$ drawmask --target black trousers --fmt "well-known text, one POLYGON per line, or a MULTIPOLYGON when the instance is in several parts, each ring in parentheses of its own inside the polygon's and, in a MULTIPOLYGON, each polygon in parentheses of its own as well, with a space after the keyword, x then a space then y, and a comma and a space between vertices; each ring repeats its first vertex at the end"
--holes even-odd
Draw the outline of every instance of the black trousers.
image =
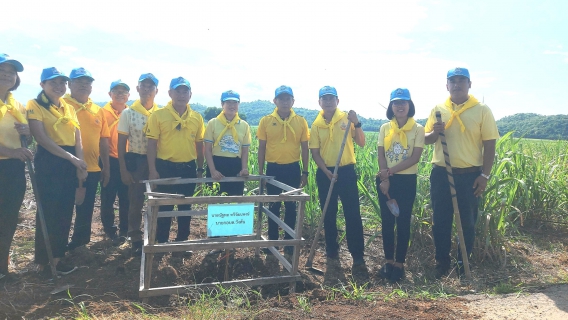
MULTIPOLYGON (((433 212, 433 234, 436 251, 435 258, 438 263, 450 264, 451 238, 453 219, 453 207, 449 184, 445 167, 436 167, 432 169, 430 179, 431 185, 430 189, 433 212)), ((458 204, 466 248, 468 256, 471 254, 475 237, 475 226, 478 214, 479 198, 475 197, 473 186, 475 179, 480 175, 479 171, 474 173, 454 174, 454 179, 458 204)), ((458 260, 461 260, 461 253, 458 246, 458 260)))
MULTIPOLYGON (((213 160, 216 170, 222 173, 226 177, 236 177, 240 172, 242 168, 241 162, 241 158, 239 157, 232 158, 228 157, 217 156, 213 156, 213 160)), ((244 189, 244 182, 225 182, 220 184, 220 188, 219 192, 220 194, 224 192, 229 196, 234 195, 243 195, 244 189)), ((208 166, 206 172, 206 177, 212 177, 208 166)))
POLYGON ((71 241, 77 245, 83 245, 90 242, 92 220, 96 193, 100 181, 101 171, 97 172, 89 172, 86 180, 83 184, 86 190, 84 201, 81 205, 75 206, 75 218, 73 232, 71 239, 71 241))
POLYGON ((119 163, 117 158, 109 157, 110 169, 110 178, 106 187, 101 186, 101 207, 100 211, 101 219, 105 233, 108 235, 116 234, 117 227, 114 223, 115 216, 114 209, 114 204, 117 194, 119 201, 119 223, 118 227, 121 235, 126 235, 128 231, 128 213, 129 207, 128 190, 128 186, 122 183, 119 163))
MULTIPOLYGON (((181 177, 182 178, 196 178, 196 164, 195 160, 189 162, 179 163, 172 162, 160 159, 156 159, 156 168, 161 178, 181 177)), ((157 192, 176 194, 182 194, 186 196, 193 196, 196 184, 176 184, 174 185, 161 185, 157 186, 157 192)), ((156 241, 160 243, 168 242, 172 217, 158 218, 157 224, 156 241)), ((178 227, 177 236, 174 241, 183 241, 188 239, 190 232, 190 228, 191 216, 181 216, 177 217, 178 227)), ((159 211, 172 211, 174 207, 173 205, 159 206, 159 211)), ((186 205, 178 205, 178 210, 191 210, 191 204, 186 205)))
MULTIPOLYGON (((301 182, 301 171, 299 162, 292 162, 294 163, 287 164, 267 163, 266 175, 271 176, 275 176, 275 179, 279 181, 295 188, 299 187, 301 182)), ((285 208, 285 215, 284 222, 293 229, 295 228, 296 216, 296 202, 292 201, 284 202, 285 208)), ((279 237, 279 228, 277 223, 268 218, 268 238, 271 240, 277 240, 279 237)), ((281 202, 274 202, 269 205, 269 210, 277 216, 280 217, 281 202)), ((283 190, 270 184, 267 184, 267 194, 272 195, 276 195, 281 193, 283 190)), ((287 233, 285 233, 284 239, 291 239, 291 236, 287 233)))
POLYGON ((10 248, 17 225, 19 210, 23 201, 26 189, 25 169, 25 163, 17 159, 4 159, 0 161, 0 273, 6 275, 8 272, 8 267, 10 248))
POLYGON ((390 179, 389 196, 397 201, 400 212, 399 216, 395 217, 390 211, 387 205, 387 197, 381 192, 379 187, 380 181, 379 177, 376 178, 377 191, 381 213, 383 244, 385 259, 394 261, 404 264, 410 237, 410 224, 413 206, 416 195, 417 181, 417 174, 394 174, 390 179), (397 239, 396 244, 396 260, 395 257, 395 223, 396 225, 396 235, 397 239))
MULTIPOLYGON (((65 255, 73 213, 75 189, 78 187, 77 175, 75 166, 70 162, 54 155, 39 145, 34 160, 36 177, 40 200, 46 222, 47 230, 54 258, 61 258, 65 255)), ((35 263, 45 265, 49 262, 39 217, 36 213, 35 254, 35 263)), ((75 154, 75 147, 61 146, 69 153, 75 154)))
MULTIPOLYGON (((338 197, 340 198, 343 206, 346 228, 346 235, 348 248, 353 258, 362 258, 364 254, 364 241, 357 182, 357 177, 354 165, 347 165, 338 168, 338 179, 334 186, 324 221, 326 245, 326 250, 328 254, 332 254, 340 249, 337 240, 338 234, 336 221, 338 209, 338 197)), ((318 168, 316 175, 320 204, 322 211, 324 206, 331 182, 322 170, 318 168)), ((334 167, 327 168, 333 172, 334 167)))

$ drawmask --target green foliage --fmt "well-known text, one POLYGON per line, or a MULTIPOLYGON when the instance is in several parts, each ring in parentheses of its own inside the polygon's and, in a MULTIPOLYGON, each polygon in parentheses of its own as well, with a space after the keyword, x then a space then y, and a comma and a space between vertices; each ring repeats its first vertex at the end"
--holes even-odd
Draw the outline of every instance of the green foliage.
POLYGON ((211 119, 216 117, 222 112, 222 108, 220 107, 207 107, 203 112, 202 114, 205 121, 209 121, 211 119))
POLYGON ((554 115, 548 116, 531 113, 521 113, 505 117, 497 121, 498 128, 502 134, 507 132, 514 131, 515 137, 524 136, 525 138, 544 139, 568 139, 568 115, 554 115))

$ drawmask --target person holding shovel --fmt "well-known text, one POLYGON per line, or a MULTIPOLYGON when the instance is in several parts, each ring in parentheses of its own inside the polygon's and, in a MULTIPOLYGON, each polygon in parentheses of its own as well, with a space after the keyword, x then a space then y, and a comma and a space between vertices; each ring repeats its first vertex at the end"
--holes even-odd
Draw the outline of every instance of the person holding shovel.
MULTIPOLYGON (((223 110, 217 117, 210 120, 207 125, 204 136, 205 148, 205 155, 207 162, 207 176, 219 181, 224 177, 249 176, 248 159, 251 140, 250 128, 247 122, 239 118, 238 113, 240 101, 240 95, 236 92, 230 90, 222 93, 221 100, 223 110)), ((225 193, 228 195, 243 195, 244 187, 244 182, 226 182, 220 184, 220 188, 219 193, 225 193)))
POLYGON ((109 95, 111 99, 102 109, 108 125, 110 134, 109 141, 109 154, 110 176, 107 186, 101 183, 101 190, 100 194, 101 202, 100 214, 105 234, 111 240, 113 245, 118 245, 126 241, 128 234, 128 213, 129 207, 128 190, 128 186, 121 181, 120 168, 118 158, 118 124, 121 114, 127 107, 126 102, 128 102, 130 87, 120 79, 111 83, 109 95), (114 209, 114 202, 118 194, 119 212, 119 224, 117 229, 114 223, 115 216, 114 209), (116 230, 119 229, 118 236, 116 230))
POLYGON ((326 254, 329 259, 338 259, 339 246, 337 239, 338 235, 336 221, 338 209, 338 196, 341 200, 345 219, 347 244, 353 260, 353 269, 365 266, 363 229, 360 211, 359 197, 355 167, 356 162, 353 141, 362 148, 365 144, 365 137, 355 111, 351 110, 347 113, 339 110, 338 105, 339 101, 336 89, 330 86, 324 86, 319 91, 319 104, 322 109, 313 123, 310 132, 309 146, 312 156, 318 167, 316 175, 320 204, 323 211, 332 179, 337 179, 338 188, 333 188, 329 204, 325 214, 324 223, 326 246, 326 254), (340 156, 340 151, 345 131, 349 131, 347 136, 345 148, 340 156), (333 174, 334 167, 339 157, 341 157, 336 177, 333 174), (347 127, 348 121, 351 122, 351 127, 347 127))
POLYGON ((140 75, 138 82, 137 89, 140 99, 135 101, 131 106, 123 111, 118 123, 118 157, 122 182, 128 186, 129 208, 128 221, 129 225, 128 230, 128 234, 131 239, 132 253, 135 256, 142 256, 143 233, 140 229, 142 220, 142 210, 145 198, 145 184, 140 182, 148 179, 148 171, 147 150, 148 142, 144 130, 149 116, 160 108, 154 103, 154 99, 158 91, 158 79, 150 73, 140 75), (128 141, 128 152, 126 150, 128 141))
MULTIPOLYGON (((435 144, 432 162, 433 166, 430 177, 431 186, 430 190, 433 213, 433 234, 436 251, 435 255, 436 263, 436 278, 442 278, 451 268, 450 252, 451 248, 451 235, 454 211, 448 178, 445 167, 445 161, 439 134, 444 131, 453 173, 455 189, 468 258, 472 252, 475 235, 475 226, 478 212, 479 198, 485 190, 489 179, 495 156, 495 147, 499 134, 494 117, 489 107, 468 93, 471 86, 470 74, 467 68, 453 68, 447 72, 447 80, 446 87, 450 94, 445 102, 434 107, 430 114, 425 127, 426 134, 425 139, 425 144, 435 144), (437 122, 436 111, 441 113, 442 123, 437 122)), ((456 266, 460 277, 464 272, 464 268, 459 248, 456 266)))
MULTIPOLYGON (((44 68, 41 75, 41 84, 42 90, 35 99, 29 101, 26 108, 31 132, 38 144, 34 162, 35 171, 41 206, 45 216, 46 225, 57 273, 63 276, 72 272, 78 267, 65 263, 60 259, 65 256, 75 200, 75 192, 79 185, 87 179, 87 165, 83 158, 83 153, 80 128, 75 109, 62 98, 66 91, 66 85, 69 78, 55 68, 44 68)), ((40 267, 44 276, 51 277, 50 267, 46 267, 49 259, 41 228, 37 227, 35 238, 35 261, 40 267)), ((40 222, 36 215, 36 227, 40 222)))
MULTIPOLYGON (((204 161, 203 150, 203 136, 205 129, 202 115, 191 109, 189 103, 191 96, 191 87, 189 82, 181 76, 171 80, 169 94, 171 101, 163 108, 155 112, 149 117, 146 132, 148 143, 147 155, 149 170, 149 179, 154 179, 178 177, 183 178, 202 178, 204 161)), ((188 196, 193 196, 195 189, 195 183, 189 184, 159 185, 156 191, 164 193, 181 194, 188 196)), ((164 217, 157 220, 156 242, 163 243, 168 242, 171 223, 171 217, 164 217)), ((178 216, 178 227, 176 241, 183 241, 189 239, 191 216, 178 216)), ((174 206, 160 206, 160 211, 172 211, 174 206)), ((191 210, 191 205, 179 205, 177 210, 191 210)))
POLYGON ((404 277, 404 264, 410 236, 410 224, 413 206, 416 195, 418 165, 424 146, 424 128, 414 120, 415 108, 408 89, 404 88, 398 88, 391 92, 389 105, 386 112, 386 117, 391 120, 381 126, 378 141, 378 155, 379 171, 376 178, 382 224, 383 247, 386 263, 379 271, 379 276, 395 283, 404 277), (397 244, 395 250, 395 223, 397 232, 397 244))
MULTIPOLYGON (((304 187, 307 183, 308 175, 309 153, 308 145, 309 133, 307 122, 303 117, 297 115, 292 108, 294 103, 293 90, 287 86, 280 86, 275 91, 275 97, 273 101, 276 107, 272 114, 266 116, 261 119, 258 127, 257 134, 259 141, 258 159, 259 167, 259 174, 263 176, 266 159, 266 175, 273 176, 277 180, 293 187, 304 187), (302 170, 300 166, 300 156, 302 161, 302 170)), ((285 223, 294 230, 296 219, 296 202, 285 202, 285 223)), ((278 224, 269 218, 268 223, 268 240, 278 240, 278 224)), ((280 215, 281 202, 270 203, 270 211, 279 217, 280 215)), ((273 195, 278 194, 283 190, 267 183, 267 193, 273 195)), ((293 252, 293 247, 287 247, 283 250, 290 256, 293 252)), ((289 234, 285 233, 284 239, 292 239, 289 234)))
POLYGON ((24 106, 13 98, 12 92, 20 86, 20 79, 18 73, 23 71, 23 66, 19 61, 12 59, 9 55, 1 53, 0 58, 0 185, 4 186, 0 190, 0 281, 4 282, 15 278, 8 271, 10 248, 17 225, 19 210, 23 201, 26 189, 25 161, 34 159, 32 153, 22 145, 20 136, 26 136, 26 142, 30 141, 30 132, 24 106))
POLYGON ((87 164, 87 178, 83 186, 85 193, 83 203, 76 203, 74 228, 71 240, 68 244, 68 250, 71 251, 90 242, 92 219, 96 193, 100 181, 102 186, 107 186, 110 177, 109 150, 108 139, 110 135, 109 129, 102 108, 93 102, 89 97, 92 90, 92 84, 94 80, 90 72, 82 68, 74 68, 69 75, 70 81, 68 85, 71 93, 64 96, 65 102, 74 107, 79 122, 82 140, 84 157, 87 164), (99 156, 102 163, 102 170, 99 164, 99 156))

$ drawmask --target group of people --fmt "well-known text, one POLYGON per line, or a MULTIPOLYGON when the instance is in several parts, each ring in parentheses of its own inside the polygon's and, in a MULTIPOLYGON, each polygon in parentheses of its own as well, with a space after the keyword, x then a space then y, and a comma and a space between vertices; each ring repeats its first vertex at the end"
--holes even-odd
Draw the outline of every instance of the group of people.
MULTIPOLYGON (((145 188, 142 180, 174 177, 200 178, 204 175, 220 181, 220 193, 243 195, 244 183, 221 181, 224 177, 247 176, 251 134, 249 125, 238 116, 240 94, 231 90, 221 93, 222 112, 205 125, 202 116, 189 105, 192 93, 189 81, 182 77, 171 79, 168 93, 171 99, 165 107, 158 107, 154 100, 158 90, 159 80, 151 73, 141 74, 136 87, 139 97, 129 108, 130 86, 119 79, 110 84, 110 101, 102 108, 89 99, 94 79, 90 72, 82 68, 73 69, 68 77, 54 67, 44 69, 41 75, 41 92, 24 107, 13 98, 12 93, 20 84, 19 72, 23 71, 22 64, 5 54, 0 54, 0 237, 0 278, 8 276, 9 251, 26 187, 24 161, 33 160, 38 190, 58 275, 66 275, 77 269, 65 256, 66 252, 89 243, 96 191, 100 183, 101 219, 106 236, 117 246, 130 238, 132 255, 141 255, 143 234, 141 227, 145 188), (75 189, 86 187, 85 200, 75 206, 75 189), (38 144, 34 155, 27 149, 33 137, 38 144), (114 203, 118 194, 118 226, 115 225, 114 203), (69 237, 74 210, 75 220, 71 241, 69 237)), ((491 170, 498 131, 491 110, 468 93, 471 83, 468 69, 455 67, 447 73, 447 88, 451 96, 432 111, 424 128, 414 120, 415 108, 407 89, 399 88, 392 91, 386 117, 391 120, 380 128, 378 143, 378 171, 376 179, 381 211, 385 262, 379 272, 380 276, 397 282, 404 277, 404 263, 409 241, 412 207, 416 194, 417 166, 425 144, 435 144, 431 184, 437 276, 441 277, 451 269, 450 249, 453 208, 439 134, 444 131, 450 152, 467 253, 471 254, 479 197, 485 189, 491 170), (387 202, 390 198, 397 199, 400 210, 398 217, 390 213, 387 202), (436 122, 435 111, 441 112, 443 122, 436 122)), ((363 228, 360 211, 354 144, 365 146, 365 136, 355 111, 340 111, 337 89, 326 85, 319 90, 320 111, 310 129, 305 119, 294 112, 294 94, 289 86, 276 88, 273 101, 276 107, 272 113, 262 118, 257 129, 259 174, 265 174, 293 187, 303 187, 308 183, 309 153, 317 165, 316 179, 322 211, 332 180, 336 181, 324 220, 327 259, 338 259, 339 248, 336 218, 340 198, 345 218, 347 246, 353 260, 353 269, 365 267, 363 228), (336 175, 333 169, 339 157, 344 134, 348 136, 336 175)), ((49 274, 47 253, 41 229, 36 227, 35 261, 44 273, 49 274)), ((194 196, 195 184, 159 185, 156 191, 194 196)), ((170 242, 171 218, 158 218, 156 242, 170 242)), ((177 218, 177 235, 173 241, 183 241, 189 238, 191 217, 177 218)), ((285 223, 294 229, 296 218, 296 202, 285 202, 285 223)), ((279 238, 278 224, 269 221, 268 236, 271 240, 279 238)), ((282 203, 271 203, 269 210, 279 217, 282 203)), ((278 194, 282 190, 268 184, 267 194, 278 194)), ((162 206, 159 211, 172 211, 174 206, 162 206)), ((284 247, 284 254, 292 254, 293 247, 284 247)), ((191 210, 190 204, 177 210, 191 210)))

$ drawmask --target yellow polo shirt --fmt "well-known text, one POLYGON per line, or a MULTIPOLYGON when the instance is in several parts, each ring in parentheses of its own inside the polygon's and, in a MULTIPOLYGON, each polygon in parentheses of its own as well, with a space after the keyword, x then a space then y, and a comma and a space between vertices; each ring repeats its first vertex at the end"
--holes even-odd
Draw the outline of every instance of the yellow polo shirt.
MULTIPOLYGON (((388 168, 391 168, 411 157, 415 147, 424 148, 425 138, 425 134, 424 127, 416 122, 411 130, 406 132, 407 142, 407 148, 404 148, 400 142, 399 134, 394 136, 391 146, 388 150, 385 150, 385 156, 388 168)), ((389 132, 392 124, 388 122, 381 126, 378 141, 378 146, 384 147, 384 141, 385 137, 389 132)), ((396 173, 399 174, 416 174, 418 171, 418 163, 411 167, 396 173)))
MULTIPOLYGON (((28 119, 35 120, 43 122, 48 137, 54 141, 58 146, 75 146, 75 132, 76 128, 70 121, 66 123, 61 123, 57 125, 57 130, 55 130, 54 125, 58 119, 58 118, 47 109, 38 104, 35 99, 29 101, 26 107, 28 119)), ((71 119, 79 124, 74 107, 66 103, 64 99, 60 98, 60 107, 58 108, 54 106, 60 114, 64 115, 68 107, 71 119)))
POLYGON ((290 125, 294 131, 293 134, 289 127, 280 122, 272 115, 268 115, 261 118, 257 131, 257 139, 266 141, 266 153, 265 158, 267 162, 282 164, 287 164, 300 161, 301 152, 301 142, 305 142, 309 141, 309 131, 307 121, 302 116, 296 115, 290 120, 290 125), (284 130, 286 130, 286 141, 282 141, 284 137, 284 130))
MULTIPOLYGON (((334 124, 332 140, 330 137, 330 129, 325 128, 321 128, 312 124, 310 132, 309 145, 309 149, 320 149, 320 154, 327 167, 333 167, 335 166, 347 125, 348 121, 347 116, 347 112, 339 121, 334 124)), ((353 139, 355 132, 354 124, 352 124, 348 134, 344 150, 339 165, 343 166, 356 163, 353 139)))
MULTIPOLYGON (((0 118, 0 146, 5 147, 11 149, 16 149, 21 148, 20 136, 17 131, 14 127, 14 123, 20 123, 10 112, 6 112, 2 118, 0 118)), ((15 108, 25 117, 26 111, 22 104, 16 102, 15 108)), ((0 107, 4 105, 4 101, 0 100, 0 107)), ((3 159, 9 159, 6 157, 0 156, 0 160, 3 159)))
POLYGON ((151 139, 158 140, 157 153, 157 158, 173 162, 188 162, 197 159, 197 153, 195 143, 202 142, 205 130, 203 118, 198 112, 192 110, 188 104, 186 112, 181 116, 182 121, 189 118, 186 128, 175 124, 176 119, 170 110, 176 111, 169 105, 154 112, 148 119, 148 123, 146 131, 146 138, 151 139))
POLYGON ((109 138, 110 134, 106 119, 101 107, 92 102, 90 98, 88 100, 84 105, 85 109, 81 109, 83 105, 67 94, 64 98, 65 101, 74 107, 79 121, 80 126, 82 146, 83 146, 84 159, 87 165, 87 172, 97 172, 102 171, 98 164, 100 153, 100 138, 109 138))
MULTIPOLYGON (((220 156, 233 158, 236 157, 241 157, 242 147, 249 147, 251 142, 250 128, 247 122, 241 119, 235 125, 239 141, 235 142, 231 133, 231 130, 227 130, 217 146, 213 145, 212 154, 215 156, 220 156)), ((204 141, 213 144, 225 127, 222 123, 215 118, 213 118, 208 123, 204 135, 204 141)))
MULTIPOLYGON (((460 117, 465 127, 465 132, 461 132, 460 123, 455 119, 450 127, 445 130, 445 135, 449 154, 452 167, 460 168, 464 168, 483 165, 483 141, 488 140, 495 140, 499 138, 499 132, 493 115, 488 106, 480 102, 476 105, 462 113, 460 117)), ((442 103, 433 108, 427 121, 424 131, 428 133, 433 131, 433 125, 437 122, 435 114, 437 110, 441 112, 442 121, 447 123, 451 116, 450 110, 442 103)), ((445 166, 443 151, 440 138, 436 141, 432 163, 438 166, 445 166)), ((453 110, 458 111, 463 105, 456 105, 452 103, 453 110)))
POLYGON ((102 109, 108 126, 110 135, 109 140, 109 156, 114 158, 118 158, 118 124, 121 114, 118 114, 112 107, 109 101, 102 109))

